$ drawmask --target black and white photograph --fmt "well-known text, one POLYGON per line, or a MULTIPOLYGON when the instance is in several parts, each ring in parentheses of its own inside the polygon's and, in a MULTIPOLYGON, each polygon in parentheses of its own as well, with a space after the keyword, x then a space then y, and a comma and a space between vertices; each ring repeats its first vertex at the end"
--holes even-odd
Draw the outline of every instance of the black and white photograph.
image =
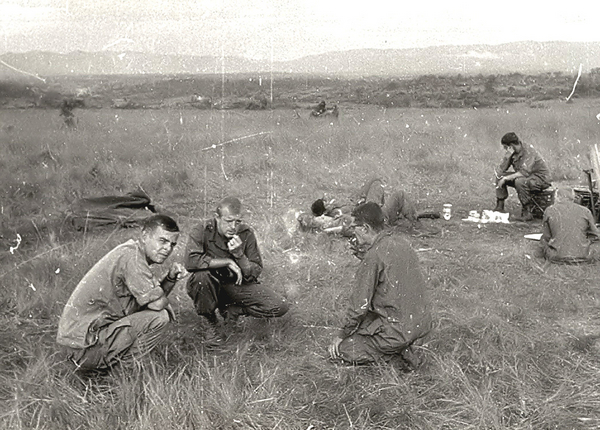
POLYGON ((557 4, 509 0, 490 4, 471 0, 414 2, 315 0, 0 0, 0 430, 78 430, 475 430, 600 429, 600 3, 557 4))

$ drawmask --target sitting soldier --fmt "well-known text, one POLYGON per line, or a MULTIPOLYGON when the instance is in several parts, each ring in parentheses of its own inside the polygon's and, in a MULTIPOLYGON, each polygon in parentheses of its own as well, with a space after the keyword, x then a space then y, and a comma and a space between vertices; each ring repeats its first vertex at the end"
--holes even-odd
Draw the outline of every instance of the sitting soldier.
POLYGON ((348 363, 357 365, 392 361, 395 357, 408 370, 414 370, 422 363, 415 348, 432 329, 431 303, 429 299, 427 284, 416 254, 407 240, 400 235, 395 235, 392 231, 384 229, 384 216, 380 206, 371 201, 357 206, 354 212, 354 244, 355 254, 361 261, 356 273, 349 306, 343 326, 330 345, 329 352, 332 359, 340 359, 348 363))
POLYGON ((227 325, 235 324, 240 316, 247 315, 257 318, 271 318, 283 316, 289 310, 289 305, 284 297, 268 286, 259 282, 263 267, 262 259, 254 231, 242 221, 242 208, 240 200, 234 197, 226 197, 219 202, 213 218, 197 225, 191 230, 187 247, 186 268, 192 273, 187 284, 187 292, 193 301, 197 313, 207 319, 211 328, 207 330, 206 337, 209 342, 218 341, 214 330, 218 323, 216 312, 217 308, 227 325))
POLYGON ((574 202, 574 192, 572 188, 566 187, 559 187, 555 192, 555 203, 546 209, 543 216, 543 232, 537 256, 543 257, 552 262, 572 264, 590 262, 590 243, 597 241, 600 235, 591 212, 588 208, 574 202))
POLYGON ((156 278, 150 266, 164 263, 172 252, 179 238, 179 228, 173 219, 164 215, 153 215, 145 220, 140 234, 136 241, 132 239, 116 247, 96 263, 81 280, 71 295, 59 320, 57 342, 64 347, 67 358, 81 371, 105 371, 121 364, 130 369, 137 360, 150 352, 165 337, 167 325, 173 317, 168 297, 178 281, 188 275, 181 263, 173 263, 163 279, 156 278))
POLYGON ((532 221, 534 217, 532 213, 534 201, 531 193, 542 191, 550 187, 550 174, 546 163, 531 145, 525 145, 512 131, 502 136, 501 143, 506 153, 499 167, 499 174, 496 170, 496 196, 497 202, 494 211, 505 212, 505 201, 508 196, 507 185, 515 188, 522 206, 521 216, 513 217, 518 221, 532 221), (512 167, 515 171, 508 171, 512 167))

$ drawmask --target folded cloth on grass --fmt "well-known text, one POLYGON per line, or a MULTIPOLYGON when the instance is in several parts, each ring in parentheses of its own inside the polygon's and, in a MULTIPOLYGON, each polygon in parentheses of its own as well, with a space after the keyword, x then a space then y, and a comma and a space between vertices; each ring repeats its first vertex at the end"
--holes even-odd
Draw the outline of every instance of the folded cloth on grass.
POLYGON ((103 226, 116 225, 122 227, 132 227, 140 225, 142 220, 156 212, 155 206, 151 204, 150 197, 145 193, 141 191, 134 191, 121 196, 108 196, 84 198, 79 199, 74 202, 67 211, 67 220, 78 230, 89 229, 103 226))

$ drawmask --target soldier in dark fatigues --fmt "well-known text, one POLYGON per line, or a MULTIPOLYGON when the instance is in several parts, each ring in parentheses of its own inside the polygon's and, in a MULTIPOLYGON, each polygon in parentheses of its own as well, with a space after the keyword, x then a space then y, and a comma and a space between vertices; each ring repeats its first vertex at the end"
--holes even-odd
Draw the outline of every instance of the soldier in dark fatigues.
POLYGON ((68 99, 64 99, 60 106, 60 111, 59 116, 63 116, 64 124, 67 128, 76 128, 76 120, 74 115, 73 110, 75 106, 74 102, 68 99))
POLYGON ((402 359, 409 368, 416 368, 419 364, 419 359, 413 347, 430 332, 432 323, 430 304, 424 278, 421 272, 417 257, 407 240, 384 229, 384 219, 382 209, 372 201, 358 206, 354 212, 355 222, 356 254, 362 261, 357 271, 346 320, 340 332, 333 340, 329 348, 330 357, 354 364, 365 364, 390 360, 395 357, 402 359))
POLYGON ((254 232, 242 221, 240 201, 236 198, 229 197, 222 200, 219 204, 214 218, 193 228, 188 241, 186 267, 191 273, 187 286, 187 292, 192 299, 198 314, 204 316, 213 324, 217 323, 216 309, 219 309, 226 322, 234 322, 241 314, 261 318, 283 316, 288 310, 288 305, 285 299, 270 288, 259 283, 258 279, 262 271, 263 264, 254 232))
POLYGON ((597 228, 592 214, 589 209, 574 202, 574 193, 572 188, 562 187, 555 190, 555 203, 546 209, 543 216, 543 233, 540 243, 539 255, 544 257, 551 262, 572 264, 590 262, 590 245, 599 239, 600 233, 597 228))
POLYGON ((533 220, 532 208, 534 203, 531 192, 542 191, 551 186, 549 170, 545 162, 532 146, 523 144, 514 132, 509 132, 502 137, 501 142, 507 152, 496 173, 496 194, 497 202, 494 211, 505 212, 504 202, 508 195, 507 185, 515 188, 522 206, 521 216, 514 219, 522 221, 529 221, 533 220), (515 171, 508 171, 512 167, 515 171))

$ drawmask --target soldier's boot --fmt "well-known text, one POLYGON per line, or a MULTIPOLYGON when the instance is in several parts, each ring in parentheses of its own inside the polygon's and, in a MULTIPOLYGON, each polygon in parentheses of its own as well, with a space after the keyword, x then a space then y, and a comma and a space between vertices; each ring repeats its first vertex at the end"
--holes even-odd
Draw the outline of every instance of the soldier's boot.
POLYGON ((531 206, 529 205, 524 205, 521 212, 521 216, 513 218, 517 221, 526 222, 532 221, 534 219, 533 215, 531 211, 531 206))
POLYGON ((202 314, 205 320, 202 325, 203 331, 203 345, 208 348, 214 348, 223 345, 223 338, 221 334, 219 334, 218 319, 215 312, 208 314, 202 314))
POLYGON ((423 365, 424 359, 423 355, 419 349, 413 346, 409 346, 409 347, 402 351, 401 356, 404 366, 404 371, 411 372, 409 371, 414 371, 418 369, 423 365))
POLYGON ((504 201, 505 203, 504 199, 497 199, 496 207, 494 209, 495 212, 505 212, 504 201))
POLYGON ((222 312, 223 317, 225 326, 231 328, 236 328, 238 325, 240 316, 245 315, 244 309, 242 307, 235 305, 228 305, 222 312))

